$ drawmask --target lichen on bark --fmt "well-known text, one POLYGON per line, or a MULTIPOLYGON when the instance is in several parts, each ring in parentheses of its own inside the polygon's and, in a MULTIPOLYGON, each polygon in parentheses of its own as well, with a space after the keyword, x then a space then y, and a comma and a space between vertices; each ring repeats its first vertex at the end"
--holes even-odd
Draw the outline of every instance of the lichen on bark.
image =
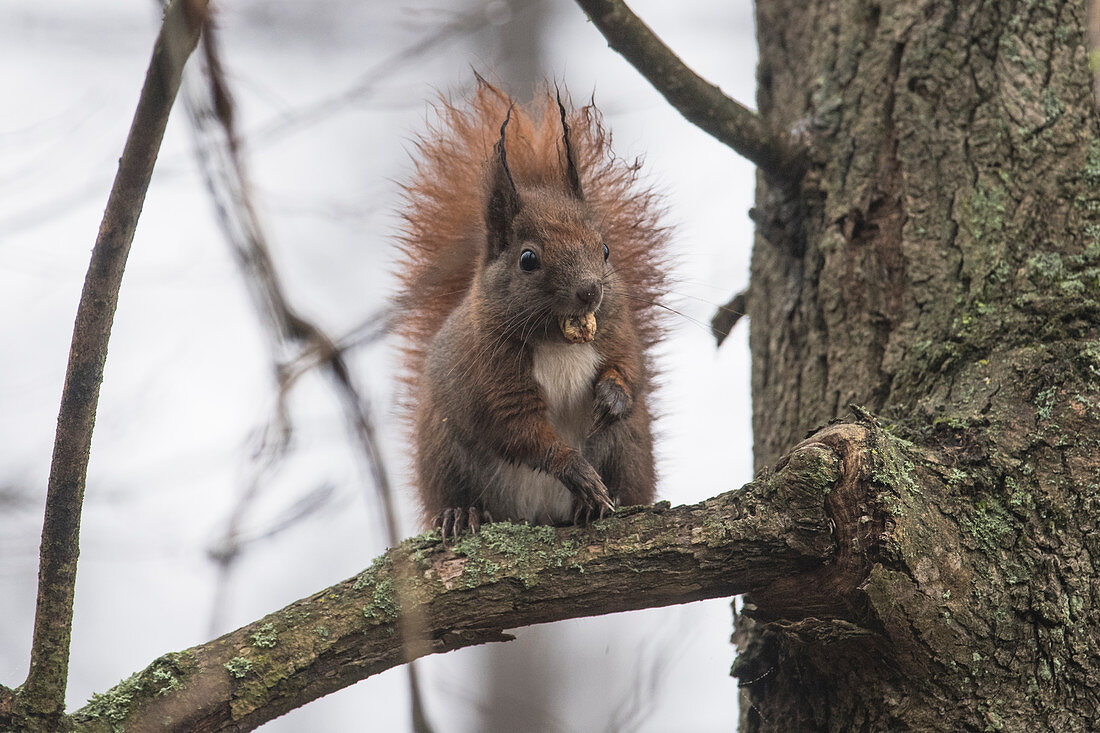
POLYGON ((756 240, 749 308, 754 366, 755 442, 759 466, 773 463, 797 436, 843 414, 847 403, 862 404, 907 443, 901 473, 879 497, 891 527, 850 602, 865 613, 854 621, 868 634, 851 644, 850 617, 814 621, 813 645, 807 646, 806 622, 748 604, 765 622, 741 621, 742 680, 774 667, 764 679, 747 686, 745 730, 1033 730, 1089 730, 1100 700, 1095 683, 1099 670, 1100 595, 1091 581, 1100 490, 1100 401, 1095 354, 1100 310, 1100 139, 1088 70, 1083 5, 1051 1, 968 4, 850 1, 797 3, 781 0, 757 3, 761 55, 759 108, 775 123, 800 123, 812 130, 815 165, 802 184, 800 206, 776 210, 777 197, 763 186, 756 203, 768 220, 795 210, 784 229, 805 242, 805 256, 795 257, 772 236, 756 240), (846 630, 839 641, 828 633, 831 623, 846 630))

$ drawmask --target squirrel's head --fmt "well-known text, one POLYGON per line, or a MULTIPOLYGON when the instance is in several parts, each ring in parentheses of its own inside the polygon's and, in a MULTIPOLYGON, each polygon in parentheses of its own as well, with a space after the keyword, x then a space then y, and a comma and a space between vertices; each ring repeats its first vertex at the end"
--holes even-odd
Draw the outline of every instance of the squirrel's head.
POLYGON ((541 185, 518 188, 509 169, 504 138, 511 111, 501 127, 501 135, 488 166, 485 197, 486 253, 478 275, 480 293, 490 302, 509 335, 526 340, 566 340, 559 323, 567 317, 601 316, 614 307, 617 282, 613 266, 614 256, 603 239, 592 207, 584 199, 564 112, 560 102, 564 150, 561 180, 555 185, 541 185))

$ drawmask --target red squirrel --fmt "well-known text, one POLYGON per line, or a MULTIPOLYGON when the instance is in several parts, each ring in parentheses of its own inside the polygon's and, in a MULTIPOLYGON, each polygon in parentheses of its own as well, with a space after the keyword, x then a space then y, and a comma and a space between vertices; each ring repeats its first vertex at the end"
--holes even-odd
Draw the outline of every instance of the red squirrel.
POLYGON ((559 96, 547 91, 525 109, 481 78, 468 107, 443 102, 437 107, 438 121, 416 142, 414 177, 405 188, 399 274, 403 290, 398 300, 415 449, 416 480, 426 522, 441 529, 444 539, 494 520, 552 524, 587 522, 621 505, 651 503, 656 492, 651 430, 652 348, 662 333, 656 304, 663 289, 666 230, 660 224, 657 197, 638 182, 639 165, 614 157, 599 112, 590 104, 568 114, 559 96))

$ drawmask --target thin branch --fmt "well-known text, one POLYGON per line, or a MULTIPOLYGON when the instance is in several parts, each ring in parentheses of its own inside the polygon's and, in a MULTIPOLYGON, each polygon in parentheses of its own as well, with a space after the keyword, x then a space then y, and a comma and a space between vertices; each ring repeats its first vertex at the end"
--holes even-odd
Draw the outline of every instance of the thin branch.
POLYGON ((622 0, 575 0, 606 38, 610 47, 619 53, 632 65, 688 120, 754 163, 769 176, 782 181, 798 181, 805 169, 805 156, 787 133, 770 127, 760 115, 727 96, 722 91, 693 72, 642 20, 638 18, 622 0))
MULTIPOLYGON (((288 355, 293 348, 314 358, 313 363, 332 380, 333 386, 377 496, 389 545, 397 545, 400 536, 391 486, 370 406, 347 366, 343 350, 321 328, 298 314, 286 296, 252 197, 242 153, 242 142, 238 133, 233 100, 220 59, 220 51, 215 30, 208 26, 202 38, 209 92, 208 102, 196 92, 186 91, 184 96, 197 138, 197 148, 207 184, 213 196, 220 221, 272 342, 280 385, 280 407, 293 382, 301 373, 288 368, 288 355)), ((407 670, 411 689, 413 723, 417 732, 431 731, 420 699, 416 667, 411 664, 407 670)), ((420 627, 421 620, 413 613, 402 620, 403 631, 420 627)), ((222 578, 227 577, 233 557, 222 563, 222 578)), ((384 327, 392 321, 388 314, 378 319, 384 327)))
POLYGON ((286 370, 289 353, 310 354, 333 380, 339 398, 370 472, 383 510, 387 535, 391 545, 400 540, 388 476, 384 466, 371 411, 347 368, 341 348, 318 326, 298 314, 287 297, 254 203, 241 152, 241 141, 236 127, 235 107, 222 70, 214 29, 207 27, 203 43, 210 93, 206 98, 195 90, 186 90, 184 98, 197 138, 196 146, 204 176, 215 203, 220 223, 252 295, 253 302, 264 323, 275 353, 281 383, 290 375, 297 379, 298 373, 286 370))
MULTIPOLYGON (((357 326, 353 328, 331 346, 341 353, 344 353, 374 344, 392 332, 396 323, 397 310, 391 304, 368 316, 357 326)), ((307 345, 291 360, 280 365, 280 379, 283 393, 287 392, 299 378, 322 365, 328 354, 322 350, 323 344, 312 343, 307 345)))
POLYGON ((40 552, 39 582, 30 670, 21 696, 30 711, 41 716, 57 716, 63 711, 67 680, 74 588, 79 546, 79 528, 91 439, 109 339, 124 268, 171 108, 179 87, 183 65, 196 45, 207 10, 207 0, 177 0, 167 8, 92 255, 77 313, 61 404, 50 473, 40 552))
POLYGON ((258 311, 266 324, 281 370, 288 361, 287 355, 292 351, 316 355, 316 363, 333 378, 349 421, 353 426, 384 508, 386 527, 391 543, 396 543, 400 537, 392 504, 390 485, 377 442, 373 419, 361 393, 355 385, 344 361, 342 349, 318 326, 303 317, 292 307, 283 287, 255 206, 241 153, 241 141, 236 128, 234 104, 221 67, 215 33, 208 27, 203 46, 207 67, 211 104, 206 104, 198 93, 188 93, 184 98, 198 137, 197 147, 208 185, 214 197, 222 227, 235 254, 258 311))
MULTIPOLYGON (((377 89, 380 80, 392 78, 396 72, 409 68, 411 61, 428 53, 439 53, 448 43, 475 34, 489 25, 492 1, 474 6, 410 45, 384 58, 369 68, 350 86, 340 91, 278 116, 259 125, 248 138, 255 147, 270 144, 301 132, 311 126, 325 121, 337 112, 343 111, 352 105, 361 103, 377 89)), ((97 196, 105 182, 96 180, 66 192, 42 204, 9 217, 0 217, 0 229, 9 235, 17 231, 35 228, 61 211, 66 211, 97 196)), ((185 171, 183 166, 172 167, 172 160, 161 162, 159 177, 177 177, 185 171)))
POLYGON ((293 110, 260 126, 250 135, 250 139, 262 144, 293 134, 327 119, 334 113, 361 102, 386 81, 392 81, 395 74, 410 68, 410 62, 428 53, 439 53, 449 43, 474 34, 490 25, 490 12, 494 3, 490 0, 465 9, 415 42, 383 58, 365 70, 354 84, 340 91, 293 110))
POLYGON ((712 334, 716 341, 716 345, 720 346, 732 331, 735 325, 746 313, 748 289, 736 294, 727 304, 720 306, 710 322, 712 334))

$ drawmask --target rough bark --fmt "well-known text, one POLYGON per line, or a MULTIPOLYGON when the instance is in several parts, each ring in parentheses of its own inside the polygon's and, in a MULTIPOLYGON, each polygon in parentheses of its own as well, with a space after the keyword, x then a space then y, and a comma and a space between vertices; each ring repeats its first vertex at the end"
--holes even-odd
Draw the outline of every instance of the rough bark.
POLYGON ((1084 4, 1052 1, 959 3, 901 0, 758 0, 759 110, 772 126, 807 129, 815 159, 798 192, 758 190, 759 221, 748 300, 753 358, 754 435, 757 465, 770 465, 805 432, 836 417, 850 403, 862 404, 911 445, 869 514, 882 518, 884 531, 876 542, 859 548, 867 575, 842 595, 849 613, 797 613, 763 594, 749 594, 735 637, 742 652, 734 669, 745 688, 742 728, 749 731, 832 730, 1095 730, 1100 699, 1100 584, 1096 583, 1100 410, 1100 189, 1100 131, 1093 111, 1084 4))
POLYGON ((744 488, 692 506, 627 508, 588 527, 556 528, 496 523, 445 547, 436 531, 403 542, 358 576, 324 590, 209 643, 163 657, 70 716, 66 724, 75 731, 245 731, 316 698, 414 657, 507 638, 506 629, 556 620, 673 604, 752 591, 792 607, 838 612, 836 587, 847 587, 862 577, 861 560, 844 549, 855 537, 865 544, 880 525, 863 520, 875 474, 890 475, 885 457, 895 454, 891 438, 870 424, 836 425, 798 446, 774 473, 766 472, 744 488), (420 619, 414 639, 400 625, 401 611, 415 608, 420 619), (773 504, 790 508, 785 514, 769 510, 773 504))

